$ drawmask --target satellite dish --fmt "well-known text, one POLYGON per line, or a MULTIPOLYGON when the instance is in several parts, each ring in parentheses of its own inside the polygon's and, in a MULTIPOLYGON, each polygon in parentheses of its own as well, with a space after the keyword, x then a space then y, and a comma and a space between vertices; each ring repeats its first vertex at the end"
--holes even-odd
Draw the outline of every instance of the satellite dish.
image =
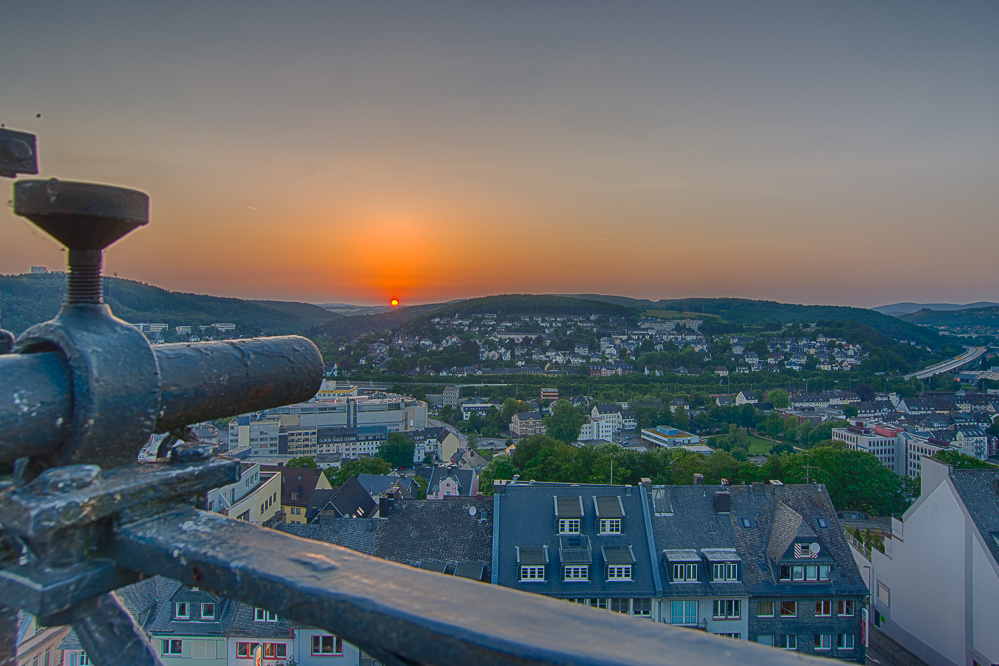
POLYGON ((818 555, 820 551, 820 546, 816 543, 812 543, 809 547, 809 551, 814 555, 818 555))
POLYGON ((471 516, 475 516, 477 512, 477 508, 474 506, 470 506, 468 510, 469 515, 471 516))

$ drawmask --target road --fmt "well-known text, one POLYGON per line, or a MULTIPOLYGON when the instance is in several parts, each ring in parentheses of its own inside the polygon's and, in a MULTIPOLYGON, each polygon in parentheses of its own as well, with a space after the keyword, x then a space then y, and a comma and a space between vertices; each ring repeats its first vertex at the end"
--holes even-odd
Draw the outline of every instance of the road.
POLYGON ((987 347, 978 347, 966 346, 964 353, 952 359, 928 367, 918 372, 909 374, 904 377, 907 379, 913 378, 922 379, 926 379, 935 375, 953 371, 978 359, 987 351, 987 347))

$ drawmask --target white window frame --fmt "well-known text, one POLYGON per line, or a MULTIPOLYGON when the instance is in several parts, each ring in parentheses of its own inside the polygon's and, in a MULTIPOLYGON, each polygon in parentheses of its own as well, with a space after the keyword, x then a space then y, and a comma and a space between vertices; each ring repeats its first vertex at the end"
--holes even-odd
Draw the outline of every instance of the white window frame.
POLYGON ((216 604, 212 602, 205 603, 201 603, 200 608, 200 617, 203 619, 207 617, 213 619, 214 621, 215 615, 216 604), (206 607, 211 607, 211 613, 206 613, 206 607))
POLYGON ((697 563, 675 563, 672 568, 673 574, 673 578, 672 582, 676 583, 689 582, 698 582, 697 563))
POLYGON ((600 534, 622 534, 622 519, 618 518, 600 518, 600 534))
POLYGON ((696 626, 698 623, 698 601, 694 600, 682 600, 680 601, 671 601, 669 621, 671 625, 678 626, 696 626), (679 604, 680 613, 674 615, 673 610, 675 604, 679 604), (678 619, 678 622, 674 622, 673 619, 678 619))
POLYGON ((638 617, 652 617, 652 599, 646 598, 638 598, 632 600, 632 615, 638 617), (638 609, 638 602, 642 602, 643 607, 647 603, 648 608, 638 609))
POLYGON ((183 649, 183 639, 162 639, 162 648, 161 655, 178 656, 182 655, 183 649))
POLYGON ((832 601, 826 600, 816 600, 815 605, 815 617, 828 617, 832 616, 832 601))
POLYGON ((832 646, 832 634, 815 634, 814 649, 817 651, 823 651, 830 650, 832 646))
POLYGON ((737 563, 731 562, 725 563, 712 563, 712 578, 713 582, 738 582, 738 567, 737 563))
POLYGON ((846 650, 851 650, 855 649, 855 637, 853 633, 841 633, 837 635, 837 649, 846 650))
POLYGON ((589 565, 564 565, 563 570, 563 580, 567 582, 584 582, 588 581, 588 575, 589 565))
POLYGON ((608 565, 608 570, 607 581, 632 581, 632 565, 608 565))
POLYGON ((545 582, 545 565, 520 565, 520 582, 545 582))
POLYGON ((311 637, 310 656, 343 656, 343 642, 341 638, 337 636, 327 635, 314 635, 311 637), (323 651, 323 639, 332 639, 333 652, 323 651), (316 649, 317 645, 319 648, 318 652, 316 649))
POLYGON ((581 518, 559 518, 559 534, 580 534, 581 524, 581 518))
POLYGON ((775 601, 757 601, 757 617, 763 617, 770 618, 775 617, 775 601), (761 611, 763 604, 769 604, 770 608, 769 613, 765 613, 761 611))
POLYGON ((798 601, 780 601, 780 617, 798 617, 798 601), (790 608, 793 609, 793 613, 785 613, 785 604, 791 604, 790 608))
POLYGON ((277 622, 278 618, 277 614, 262 608, 255 608, 255 622, 277 622))
POLYGON ((855 613, 855 600, 837 600, 837 615, 841 617, 852 617, 855 613))
POLYGON ((190 604, 187 602, 176 602, 175 605, 175 619, 190 619, 190 604))

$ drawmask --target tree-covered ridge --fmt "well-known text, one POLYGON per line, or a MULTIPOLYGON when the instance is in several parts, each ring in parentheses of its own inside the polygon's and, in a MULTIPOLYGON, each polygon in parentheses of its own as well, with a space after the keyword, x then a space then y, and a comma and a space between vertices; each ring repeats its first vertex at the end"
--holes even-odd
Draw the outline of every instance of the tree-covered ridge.
POLYGON ((900 316, 901 320, 915 324, 923 325, 959 327, 970 326, 976 326, 999 327, 999 307, 984 307, 951 311, 939 311, 923 308, 916 312, 900 316))
POLYGON ((311 330, 312 337, 325 336, 332 340, 349 340, 356 337, 376 333, 380 333, 399 326, 413 319, 434 311, 441 307, 439 303, 413 306, 401 306, 388 312, 366 315, 346 316, 311 330))
MULTIPOLYGON (((206 326, 218 322, 235 323, 255 332, 278 334, 299 333, 316 322, 334 320, 339 316, 312 305, 304 303, 254 302, 239 299, 175 292, 127 279, 104 277, 104 299, 116 316, 132 323, 165 323, 171 326, 186 325, 206 326)), ((54 318, 65 297, 65 273, 51 273, 39 275, 24 274, 0 277, 0 325, 18 335, 30 326, 54 318)))

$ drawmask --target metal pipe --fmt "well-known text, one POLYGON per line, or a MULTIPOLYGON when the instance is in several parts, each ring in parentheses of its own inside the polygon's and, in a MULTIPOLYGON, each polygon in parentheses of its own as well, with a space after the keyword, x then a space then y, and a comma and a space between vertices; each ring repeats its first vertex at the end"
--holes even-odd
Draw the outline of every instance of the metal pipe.
MULTIPOLYGON (((313 397, 321 385, 323 374, 322 357, 312 341, 298 336, 277 337, 200 343, 159 345, 153 347, 160 372, 160 407, 154 432, 167 432, 186 425, 305 401, 313 397)), ((0 461, 45 454, 57 449, 69 436, 73 409, 71 372, 62 354, 53 352, 0 355, 0 461)))
POLYGON ((313 397, 321 386, 323 375, 323 361, 318 349, 309 339, 297 336, 276 337, 203 343, 157 345, 153 347, 161 373, 161 405, 154 432, 167 432, 181 426, 305 401, 313 397))
POLYGON ((34 354, 12 354, 0 356, 0 460, 5 461, 32 455, 41 455, 56 450, 69 435, 72 416, 72 381, 69 367, 62 355, 53 351, 34 354))

